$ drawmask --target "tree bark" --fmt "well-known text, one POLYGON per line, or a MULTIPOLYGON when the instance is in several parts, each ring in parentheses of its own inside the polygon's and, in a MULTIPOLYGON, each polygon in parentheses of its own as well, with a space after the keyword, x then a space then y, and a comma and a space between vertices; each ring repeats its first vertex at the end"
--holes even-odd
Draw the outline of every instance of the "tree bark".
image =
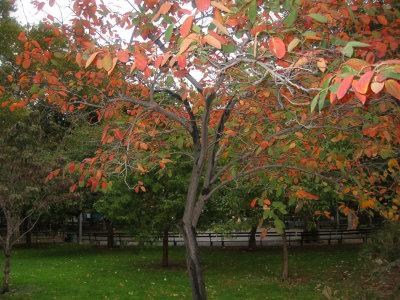
POLYGON ((168 233, 168 229, 167 229, 163 231, 163 253, 162 266, 164 267, 168 267, 168 233))
POLYGON ((190 279, 192 290, 192 298, 195 300, 206 300, 207 298, 204 277, 202 269, 200 254, 198 244, 196 238, 195 228, 190 223, 188 224, 181 222, 178 226, 183 237, 185 242, 186 252, 187 267, 190 279))
POLYGON ((9 244, 10 244, 10 241, 6 241, 6 243, 4 251, 5 256, 4 273, 4 278, 2 294, 3 293, 9 292, 9 286, 10 268, 10 257, 11 253, 10 248, 11 248, 9 244))
POLYGON ((112 224, 109 220, 104 220, 106 226, 107 234, 107 247, 109 248, 113 248, 114 246, 114 232, 112 224))
POLYGON ((31 217, 29 216, 25 221, 25 229, 26 235, 25 237, 26 247, 31 248, 32 244, 32 237, 31 232, 30 230, 32 226, 31 217))
POLYGON ((252 227, 250 233, 250 235, 248 245, 249 249, 253 250, 256 249, 257 245, 256 244, 256 237, 257 227, 252 227))
POLYGON ((284 281, 288 280, 289 276, 289 265, 288 248, 286 235, 286 231, 284 229, 282 235, 283 247, 283 252, 284 260, 283 267, 282 280, 284 281))

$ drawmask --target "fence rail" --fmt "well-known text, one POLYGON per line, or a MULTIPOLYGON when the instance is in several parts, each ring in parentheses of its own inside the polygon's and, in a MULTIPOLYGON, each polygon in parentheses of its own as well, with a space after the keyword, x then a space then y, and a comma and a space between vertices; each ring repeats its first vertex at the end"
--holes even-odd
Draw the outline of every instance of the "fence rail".
MULTIPOLYGON (((330 244, 333 242, 340 244, 347 240, 352 240, 355 242, 365 242, 372 234, 372 229, 342 230, 324 230, 312 232, 294 231, 290 231, 286 232, 286 238, 289 245, 295 244, 300 245, 317 242, 330 244)), ((246 246, 250 237, 250 232, 234 232, 226 233, 204 232, 200 232, 196 235, 199 246, 246 246)), ((259 246, 278 244, 282 243, 282 236, 276 232, 271 231, 263 238, 261 238, 261 232, 256 232, 256 241, 259 246)), ((83 233, 82 238, 83 243, 107 244, 107 234, 100 232, 98 233, 83 233)), ((140 242, 134 236, 123 233, 115 233, 113 237, 116 245, 136 245, 140 242)), ((170 233, 168 239, 169 245, 174 246, 180 246, 184 244, 183 237, 178 233, 170 233)), ((159 236, 155 235, 150 237, 146 240, 154 244, 159 244, 162 240, 159 236)), ((72 237, 79 239, 75 233, 72 237)))

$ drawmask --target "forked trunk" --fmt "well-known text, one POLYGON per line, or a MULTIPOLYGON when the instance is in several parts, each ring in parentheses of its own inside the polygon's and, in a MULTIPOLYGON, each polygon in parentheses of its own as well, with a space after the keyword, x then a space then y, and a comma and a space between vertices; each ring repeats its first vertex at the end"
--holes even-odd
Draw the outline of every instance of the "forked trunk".
POLYGON ((4 241, 4 254, 5 258, 4 267, 4 275, 3 288, 2 292, 3 294, 9 292, 9 288, 10 270, 10 266, 11 246, 11 239, 10 234, 11 233, 7 232, 7 235, 4 241))
POLYGON ((164 267, 168 267, 168 234, 168 230, 164 230, 163 233, 163 253, 162 266, 164 267))
POLYGON ((206 300, 207 298, 203 273, 201 262, 200 254, 198 244, 196 238, 195 228, 192 227, 191 224, 186 224, 182 223, 178 225, 185 242, 187 263, 187 267, 190 279, 192 291, 192 296, 194 300, 206 300))
POLYGON ((288 280, 289 276, 289 265, 288 248, 286 236, 286 231, 284 230, 281 236, 282 236, 283 246, 284 261, 283 268, 282 278, 284 281, 288 280))

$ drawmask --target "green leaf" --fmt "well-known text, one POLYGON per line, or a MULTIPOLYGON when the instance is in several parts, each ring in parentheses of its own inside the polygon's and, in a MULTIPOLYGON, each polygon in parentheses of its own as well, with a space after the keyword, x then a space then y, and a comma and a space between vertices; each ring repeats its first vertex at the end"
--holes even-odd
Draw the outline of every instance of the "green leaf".
POLYGON ((342 47, 341 53, 346 56, 349 57, 351 57, 353 54, 354 50, 352 46, 346 45, 343 49, 342 47))
POLYGON ((172 86, 174 82, 173 77, 172 76, 168 76, 166 80, 166 84, 169 86, 172 86))
POLYGON ((278 0, 273 0, 270 4, 270 9, 275 13, 279 13, 280 11, 280 1, 278 0))
POLYGON ((173 30, 173 26, 171 23, 167 29, 165 33, 165 41, 167 42, 171 39, 173 30))
POLYGON ((368 44, 356 41, 351 41, 347 43, 347 46, 356 47, 370 47, 370 45, 368 44))
POLYGON ((315 13, 308 15, 315 20, 321 23, 326 23, 328 22, 326 18, 327 17, 323 17, 325 16, 318 14, 315 13))
POLYGON ((254 24, 256 20, 257 14, 257 5, 256 0, 252 0, 252 1, 249 7, 249 18, 251 22, 252 23, 254 24))
POLYGON ((222 45, 222 50, 228 53, 234 53, 235 51, 235 47, 231 44, 227 44, 229 45, 222 45))
POLYGON ((341 82, 339 82, 330 87, 330 91, 334 94, 337 94, 337 92, 341 82))
POLYGON ((291 26, 294 24, 298 16, 298 12, 299 12, 297 8, 294 8, 290 13, 285 20, 285 22, 286 26, 290 27, 291 26))
POLYGON ((31 94, 35 94, 39 89, 39 85, 37 84, 35 84, 31 87, 30 92, 31 94))
POLYGON ((313 99, 311 103, 311 112, 313 112, 318 102, 319 96, 320 94, 318 93, 313 99))
POLYGON ((399 80, 400 80, 400 73, 396 72, 395 72, 392 70, 384 70, 384 71, 380 73, 386 77, 391 78, 393 78, 399 80))
POLYGON ((340 38, 335 37, 331 39, 331 43, 336 46, 346 46, 347 42, 340 39, 340 38))
POLYGON ((275 229, 276 229, 278 233, 282 234, 283 232, 283 228, 284 230, 285 226, 284 222, 279 219, 274 219, 274 221, 275 229))
POLYGON ((314 31, 308 30, 304 32, 301 34, 304 36, 315 36, 318 34, 314 31))

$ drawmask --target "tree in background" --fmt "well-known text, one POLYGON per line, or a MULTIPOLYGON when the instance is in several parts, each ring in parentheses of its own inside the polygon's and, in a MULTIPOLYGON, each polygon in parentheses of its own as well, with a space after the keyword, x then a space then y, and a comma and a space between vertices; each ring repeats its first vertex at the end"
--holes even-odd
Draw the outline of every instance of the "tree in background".
MULTIPOLYGON (((120 126, 111 130, 106 126, 101 139, 106 149, 97 151, 96 156, 87 160, 81 171, 87 185, 93 190, 107 184, 110 173, 146 173, 158 165, 162 167, 176 156, 176 152, 169 145, 180 142, 182 151, 191 156, 193 167, 188 186, 184 214, 178 226, 185 240, 188 270, 194 299, 206 299, 206 290, 195 232, 201 214, 207 202, 219 189, 239 178, 259 172, 272 178, 283 172, 301 184, 304 174, 334 180, 320 173, 335 171, 353 175, 354 181, 337 180, 343 199, 351 198, 375 208, 390 219, 398 219, 397 209, 390 205, 398 200, 387 199, 387 205, 375 205, 366 187, 367 165, 358 166, 360 156, 375 157, 384 153, 379 151, 385 147, 390 157, 398 146, 397 110, 400 91, 398 65, 400 60, 392 59, 398 46, 396 38, 400 14, 389 0, 382 3, 356 1, 352 4, 342 1, 242 1, 224 3, 206 0, 168 2, 137 1, 124 12, 94 1, 77 0, 72 5, 73 16, 61 26, 51 23, 53 16, 47 17, 48 27, 54 34, 48 42, 61 38, 68 41, 70 50, 62 55, 65 60, 77 63, 82 70, 66 72, 61 77, 56 70, 46 71, 31 68, 32 62, 46 65, 58 54, 43 50, 30 35, 19 37, 25 44, 25 50, 16 61, 26 70, 19 80, 19 89, 28 89, 37 84, 31 96, 9 102, 11 107, 22 106, 42 95, 50 103, 59 105, 64 112, 92 107, 97 109, 98 119, 121 118, 120 126), (323 141, 339 127, 341 131, 352 128, 363 128, 363 135, 352 143, 360 147, 361 155, 351 162, 337 153, 328 152, 325 160, 321 156, 323 141), (359 117, 359 110, 365 110, 364 105, 391 114, 378 117, 378 123, 385 126, 370 128, 359 117), (91 94, 76 94, 85 87, 98 91, 91 94), (131 37, 125 40, 118 32, 129 32, 131 37), (382 139, 365 140, 375 137, 378 131, 383 133, 382 139), (99 86, 103 80, 107 80, 108 86, 99 86), (317 135, 306 139, 305 133, 317 135), (360 185, 347 185, 358 180, 360 185)), ((299 184, 293 192, 299 200, 310 195, 299 184)), ((387 164, 395 173, 397 158, 387 164)), ((46 6, 44 2, 34 1, 40 11, 46 6)), ((355 137, 351 131, 336 139, 355 137)), ((349 214, 350 208, 343 203, 342 209, 349 214)))

